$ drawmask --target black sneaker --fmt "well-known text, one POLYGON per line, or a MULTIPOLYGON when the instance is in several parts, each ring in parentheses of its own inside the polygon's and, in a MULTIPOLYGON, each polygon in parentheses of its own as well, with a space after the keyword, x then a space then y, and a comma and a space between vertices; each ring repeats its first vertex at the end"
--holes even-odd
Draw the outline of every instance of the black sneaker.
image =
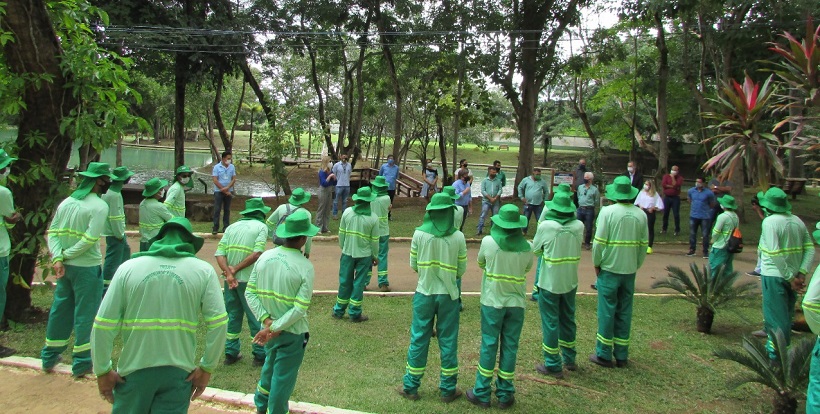
POLYGON ((600 358, 595 354, 591 354, 588 361, 593 362, 593 363, 602 367, 609 368, 613 368, 613 364, 611 360, 608 360, 600 358))
POLYGON ((442 396, 440 400, 444 403, 450 403, 454 401, 460 397, 463 394, 461 390, 457 389, 451 394, 446 396, 442 396))
POLYGON ((485 402, 478 400, 478 399, 474 394, 473 389, 470 389, 466 391, 465 396, 468 401, 474 405, 485 409, 490 408, 490 402, 485 402))
POLYGON ((265 358, 260 358, 254 357, 252 364, 253 367, 261 367, 263 366, 265 362, 265 358))
POLYGON ((695 252, 694 250, 690 250, 686 255, 688 257, 693 257, 695 256, 695 252))
POLYGON ((536 364, 535 369, 539 374, 552 377, 556 379, 563 379, 564 376, 563 371, 550 371, 546 368, 544 364, 536 364))
POLYGON ((514 396, 507 401, 503 402, 499 401, 498 406, 499 409, 505 410, 510 408, 515 404, 515 400, 514 396))
POLYGON ((0 358, 5 358, 13 355, 17 352, 15 349, 6 347, 0 345, 0 358))
POLYGON ((225 354, 225 360, 224 365, 228 366, 236 363, 242 359, 243 355, 240 353, 235 356, 225 354))
POLYGON ((746 275, 753 277, 760 277, 761 275, 760 273, 754 270, 753 271, 747 272, 746 275))

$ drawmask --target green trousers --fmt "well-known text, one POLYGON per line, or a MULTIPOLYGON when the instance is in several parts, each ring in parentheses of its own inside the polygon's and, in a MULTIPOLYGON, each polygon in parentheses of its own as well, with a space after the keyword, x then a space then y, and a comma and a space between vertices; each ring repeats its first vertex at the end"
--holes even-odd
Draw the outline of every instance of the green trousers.
POLYGON ((160 366, 137 370, 125 377, 125 382, 117 385, 113 391, 114 399, 112 414, 142 414, 146 413, 183 414, 188 412, 193 383, 186 381, 189 373, 182 369, 170 366, 160 366))
POLYGON ((812 354, 812 358, 810 368, 810 373, 807 393, 806 412, 808 414, 820 414, 820 337, 818 337, 815 344, 812 354))
POLYGON ((481 305, 481 346, 474 393, 478 400, 484 402, 490 402, 492 391, 491 384, 494 374, 496 359, 498 355, 498 377, 496 383, 496 395, 500 403, 506 403, 514 399, 515 390, 513 382, 519 344, 519 340, 523 325, 525 309, 516 307, 497 308, 481 305))
POLYGON ((543 257, 539 256, 537 259, 537 262, 534 282, 532 294, 532 296, 537 298, 537 297, 539 293, 538 281, 539 283, 540 272, 543 261, 543 257))
POLYGON ((283 331, 279 336, 266 344, 265 349, 267 354, 255 394, 254 401, 258 412, 264 412, 270 414, 289 414, 289 399, 295 387, 298 373, 303 360, 305 350, 309 337, 309 333, 295 334, 283 331))
POLYGON ((378 271, 378 286, 389 286, 388 273, 388 263, 389 241, 389 235, 387 236, 382 236, 379 238, 378 271))
POLYGON ((47 326, 45 345, 41 352, 42 368, 51 369, 58 361, 59 355, 67 349, 69 338, 73 328, 75 335, 72 370, 75 376, 81 375, 89 371, 92 367, 90 337, 93 322, 102 298, 103 281, 100 266, 81 267, 69 265, 65 265, 65 275, 57 281, 47 326))
POLYGON ((762 275, 761 280, 763 300, 763 306, 764 328, 768 335, 768 340, 766 346, 769 353, 769 357, 773 360, 777 358, 774 344, 775 336, 775 332, 779 330, 783 333, 787 345, 790 344, 791 329, 796 300, 796 292, 791 288, 791 284, 782 278, 762 275))
POLYGON ((730 253, 725 249, 719 249, 711 248, 708 261, 710 269, 710 275, 715 275, 719 266, 724 265, 724 276, 728 276, 734 271, 733 266, 733 262, 734 254, 730 253))
MULTIPOLYGON (((261 325, 254 315, 248 305, 244 295, 247 287, 247 282, 240 282, 236 288, 231 290, 226 282, 224 286, 223 295, 228 316, 228 325, 225 349, 225 354, 231 356, 236 357, 240 352, 240 335, 242 331, 242 325, 243 319, 247 319, 247 323, 250 333, 250 340, 261 330, 261 325)), ((252 352, 255 359, 265 359, 265 351, 263 346, 252 343, 252 352)))
POLYGON ((540 291, 538 297, 542 331, 542 347, 545 367, 552 372, 559 372, 563 370, 563 364, 575 364, 576 354, 576 332, 577 328, 575 319, 577 287, 571 291, 563 294, 555 294, 545 290, 540 291))
POLYGON ((140 252, 144 252, 149 250, 151 243, 148 241, 140 241, 140 252))
POLYGON ((7 301, 6 291, 10 272, 9 267, 9 263, 8 256, 3 256, 5 257, 0 257, 0 322, 2 319, 4 314, 6 301, 7 301))
POLYGON ((597 280, 598 301, 597 308, 598 328, 596 346, 596 353, 599 358, 608 361, 612 360, 614 345, 614 358, 619 361, 627 361, 630 337, 635 279, 635 274, 616 274, 602 269, 597 280))
POLYGON ((370 283, 372 264, 372 257, 354 258, 343 253, 340 259, 339 282, 339 287, 336 303, 333 308, 333 313, 340 317, 344 315, 346 308, 351 318, 357 318, 361 316, 362 310, 362 303, 364 292, 364 288, 370 283))
POLYGON ((121 239, 111 236, 106 236, 106 252, 105 259, 102 270, 104 283, 103 294, 104 295, 118 267, 125 261, 130 259, 131 252, 126 238, 121 239))
POLYGON ((452 395, 456 389, 458 373, 458 342, 459 320, 460 315, 458 301, 451 299, 449 295, 424 295, 416 292, 413 298, 413 315, 410 333, 410 341, 407 359, 406 372, 403 378, 403 387, 405 392, 409 394, 417 394, 427 363, 429 347, 435 321, 437 336, 441 358, 441 371, 439 387, 442 396, 452 395))

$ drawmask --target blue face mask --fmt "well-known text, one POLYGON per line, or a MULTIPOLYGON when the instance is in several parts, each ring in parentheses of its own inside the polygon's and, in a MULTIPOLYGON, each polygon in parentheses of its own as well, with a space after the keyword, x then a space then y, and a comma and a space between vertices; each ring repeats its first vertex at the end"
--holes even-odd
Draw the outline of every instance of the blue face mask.
POLYGON ((394 160, 393 159, 389 159, 387 162, 388 164, 392 166, 394 164, 394 160))

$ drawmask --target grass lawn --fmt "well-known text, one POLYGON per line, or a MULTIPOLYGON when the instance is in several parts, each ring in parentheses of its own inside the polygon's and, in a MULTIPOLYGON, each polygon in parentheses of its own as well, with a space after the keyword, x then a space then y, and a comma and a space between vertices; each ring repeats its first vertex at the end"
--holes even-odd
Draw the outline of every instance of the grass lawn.
MULTIPOLYGON (((656 297, 635 298, 629 369, 603 369, 592 365, 586 359, 594 349, 596 326, 596 296, 578 296, 578 361, 580 368, 558 384, 535 373, 532 367, 541 360, 541 333, 539 315, 535 303, 528 302, 516 371, 517 403, 514 412, 557 412, 577 413, 648 412, 730 413, 769 412, 772 393, 761 386, 748 385, 732 391, 725 388, 728 376, 739 373, 735 363, 717 360, 710 354, 714 349, 725 346, 739 346, 741 335, 758 328, 762 319, 759 300, 735 312, 724 312, 717 316, 712 336, 696 333, 694 308, 677 301, 664 304, 656 297)), ((439 360, 436 340, 432 341, 427 372, 420 391, 422 399, 416 402, 405 401, 396 395, 404 370, 411 316, 411 298, 366 297, 363 307, 372 320, 361 325, 333 319, 329 315, 334 296, 315 296, 309 313, 311 337, 292 400, 379 413, 475 413, 475 408, 463 399, 446 406, 439 401, 437 391, 439 360)), ((473 387, 480 342, 479 302, 477 297, 464 297, 465 310, 461 315, 459 346, 459 389, 473 387)), ((250 393, 254 390, 259 371, 250 365, 250 341, 243 339, 242 346, 246 359, 231 367, 220 366, 212 379, 212 386, 250 393)), ((22 356, 38 357, 44 339, 45 323, 39 323, 3 334, 3 343, 18 349, 22 356)), ((37 306, 47 308, 52 300, 50 287, 37 287, 33 296, 37 306)))

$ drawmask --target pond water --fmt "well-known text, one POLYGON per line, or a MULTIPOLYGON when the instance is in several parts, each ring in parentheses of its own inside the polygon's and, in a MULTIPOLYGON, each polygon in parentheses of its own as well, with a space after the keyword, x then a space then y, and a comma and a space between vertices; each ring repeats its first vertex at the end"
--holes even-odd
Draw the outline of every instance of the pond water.
MULTIPOLYGON (((481 194, 481 181, 487 177, 487 168, 483 167, 475 167, 470 169, 473 175, 473 182, 471 186, 471 193, 473 197, 479 197, 481 194)), ((516 175, 510 171, 505 171, 507 185, 502 188, 502 196, 512 196, 515 190, 514 185, 516 175)), ((414 165, 405 170, 404 172, 422 181, 421 165, 414 165)), ((441 180, 441 170, 439 177, 441 180)))

